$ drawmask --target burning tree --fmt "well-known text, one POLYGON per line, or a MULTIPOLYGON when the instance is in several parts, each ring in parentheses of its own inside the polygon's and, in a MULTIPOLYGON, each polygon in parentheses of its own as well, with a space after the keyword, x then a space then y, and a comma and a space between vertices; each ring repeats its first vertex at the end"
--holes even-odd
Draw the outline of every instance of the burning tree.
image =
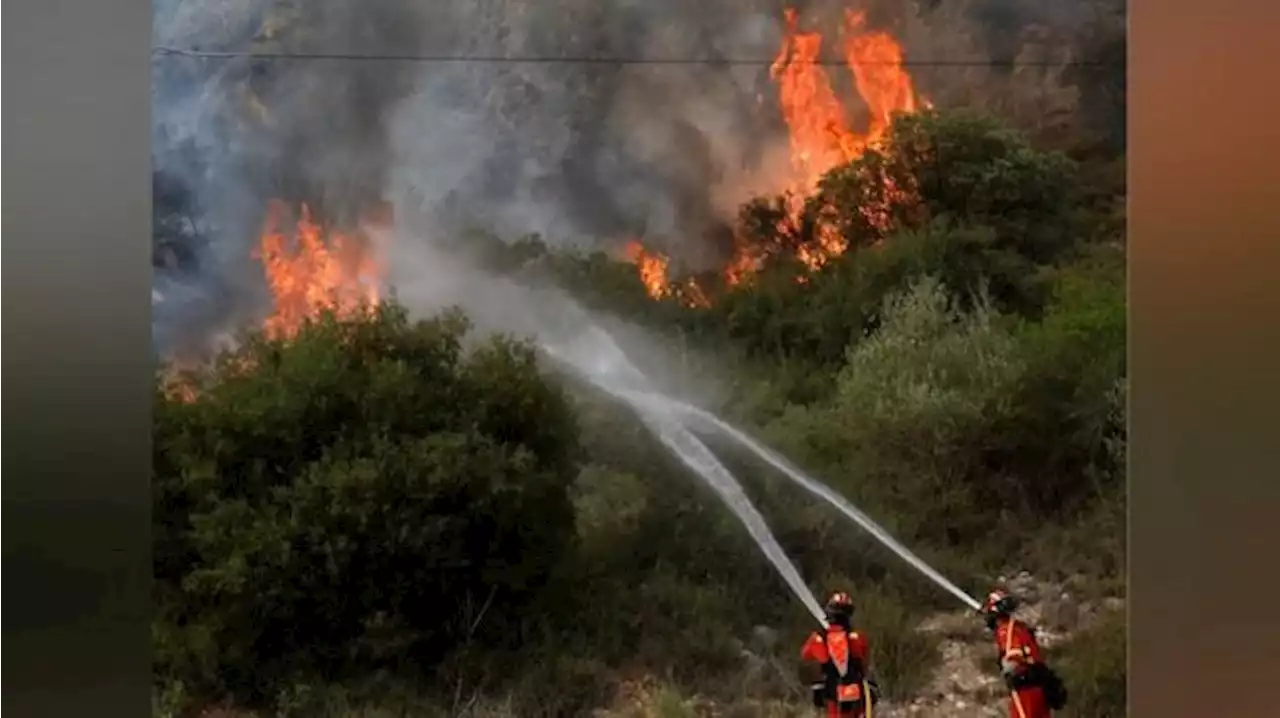
MULTIPOLYGON (((802 231, 806 201, 816 192, 822 177, 833 169, 852 162, 880 144, 889 131, 894 116, 928 107, 929 103, 918 95, 912 79, 903 66, 904 52, 897 40, 887 32, 867 29, 866 12, 847 10, 842 31, 841 51, 857 91, 867 109, 868 123, 865 131, 854 130, 843 101, 835 92, 828 74, 819 61, 824 39, 820 32, 799 30, 799 13, 793 8, 784 9, 785 32, 781 46, 769 72, 777 86, 779 105, 788 130, 790 166, 785 174, 771 179, 779 195, 774 202, 773 233, 738 232, 735 255, 723 272, 726 283, 734 286, 756 273, 769 258, 780 253, 795 257, 812 271, 846 250, 850 239, 832 227, 817 226, 813 232, 802 231), (804 242, 770 242, 768 236, 781 237, 807 235, 804 242)), ((653 298, 661 298, 671 293, 666 256, 629 246, 628 256, 639 268, 641 278, 653 298)), ((690 283, 690 291, 705 300, 705 289, 690 283)))
POLYGON ((272 202, 268 209, 268 218, 255 257, 261 261, 273 304, 273 313, 265 320, 264 330, 271 337, 288 337, 296 334, 304 323, 325 311, 331 311, 340 317, 351 317, 378 303, 383 267, 368 236, 362 232, 350 233, 327 227, 315 220, 308 206, 303 204, 294 231, 288 234, 280 226, 289 209, 282 202, 272 202))

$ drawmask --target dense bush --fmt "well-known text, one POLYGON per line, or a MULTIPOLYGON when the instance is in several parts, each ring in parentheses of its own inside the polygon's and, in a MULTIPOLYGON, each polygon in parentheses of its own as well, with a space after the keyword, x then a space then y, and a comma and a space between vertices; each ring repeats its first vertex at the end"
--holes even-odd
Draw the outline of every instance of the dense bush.
POLYGON ((1125 617, 1121 610, 1106 615, 1099 624, 1074 638, 1070 644, 1060 649, 1061 656, 1057 668, 1069 693, 1069 704, 1063 714, 1075 718, 1118 718, 1127 714, 1127 635, 1125 617))
POLYGON ((827 401, 790 411, 775 424, 770 433, 793 454, 804 457, 843 492, 878 515, 891 517, 892 530, 907 540, 969 546, 986 535, 1000 518, 1000 507, 982 504, 984 484, 1003 480, 985 464, 984 448, 990 427, 1015 410, 1009 400, 1026 367, 1003 317, 984 305, 969 314, 960 312, 941 283, 927 278, 886 299, 878 332, 850 348, 847 363, 836 378, 834 395, 827 401))
POLYGON ((1042 152, 1032 147, 1026 136, 985 115, 962 112, 948 114, 930 111, 902 117, 895 123, 883 147, 870 150, 854 162, 830 172, 821 182, 819 193, 809 200, 807 210, 815 223, 829 224, 855 246, 869 246, 904 228, 915 228, 939 218, 953 218, 994 229, 999 249, 1008 249, 1037 262, 1050 261, 1071 242, 1070 228, 1064 220, 1071 214, 1073 194, 1079 191, 1072 164, 1063 154, 1042 152))
POLYGON ((198 398, 188 403, 160 395, 155 406, 154 547, 157 600, 157 671, 197 692, 251 700, 265 698, 282 680, 297 675, 332 677, 384 667, 429 666, 462 641, 502 635, 482 629, 484 619, 515 615, 574 539, 569 489, 575 474, 576 432, 571 412, 558 390, 542 381, 531 348, 499 339, 464 350, 465 323, 454 315, 414 324, 395 306, 383 306, 367 321, 321 320, 288 342, 255 338, 197 383, 198 398))
POLYGON ((846 346, 874 328, 874 314, 883 296, 910 279, 929 274, 940 276, 962 302, 981 288, 999 309, 1034 317, 1045 301, 1040 271, 1070 249, 1077 227, 1074 198, 1083 191, 1072 163, 1062 154, 1038 151, 1022 135, 983 115, 928 112, 900 118, 883 146, 868 151, 856 161, 831 171, 806 203, 801 222, 789 222, 784 198, 763 198, 743 207, 739 230, 743 242, 766 250, 765 270, 752 281, 750 291, 732 291, 709 313, 724 323, 724 332, 750 352, 773 359, 799 357, 828 368, 840 362, 846 346), (788 258, 793 248, 818 246, 820 237, 833 233, 842 236, 849 248, 803 284, 794 280, 804 269, 788 258))

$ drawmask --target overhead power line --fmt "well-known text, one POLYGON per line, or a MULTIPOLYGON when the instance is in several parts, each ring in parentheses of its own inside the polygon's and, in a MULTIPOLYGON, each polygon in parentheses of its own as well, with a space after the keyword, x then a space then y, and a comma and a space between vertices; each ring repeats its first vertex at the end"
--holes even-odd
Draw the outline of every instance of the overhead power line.
MULTIPOLYGON (((770 66, 775 59, 665 58, 639 58, 596 56, 528 56, 342 53, 309 52, 206 51, 162 46, 153 48, 152 55, 185 57, 216 60, 247 59, 266 61, 364 61, 457 64, 528 64, 631 65, 705 66, 770 66)), ((967 60, 905 60, 901 62, 866 62, 867 65, 894 65, 912 67, 1123 67, 1123 63, 1087 61, 1032 61, 971 59, 967 60)), ((848 62, 844 59, 820 58, 812 63, 821 66, 844 66, 848 62)))

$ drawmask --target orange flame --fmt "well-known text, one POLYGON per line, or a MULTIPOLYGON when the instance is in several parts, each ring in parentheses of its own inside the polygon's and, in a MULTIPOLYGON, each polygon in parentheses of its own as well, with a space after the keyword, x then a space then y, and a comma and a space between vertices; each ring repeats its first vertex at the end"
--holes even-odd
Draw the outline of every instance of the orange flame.
POLYGON ((169 399, 183 403, 191 403, 199 399, 199 393, 195 385, 186 379, 182 374, 186 367, 175 365, 166 371, 166 375, 162 378, 164 395, 169 399))
POLYGON ((849 129, 844 108, 834 91, 825 72, 818 63, 822 41, 821 35, 816 32, 801 33, 798 28, 798 13, 792 7, 783 11, 786 28, 782 46, 770 69, 771 77, 779 84, 779 101, 789 133, 792 166, 795 175, 789 188, 807 193, 829 169, 859 156, 864 148, 864 140, 849 129))
POLYGON ((274 202, 269 206, 268 219, 254 256, 262 262, 268 286, 272 295, 274 311, 264 322, 264 331, 272 338, 292 338, 306 321, 329 309, 340 317, 350 317, 378 303, 378 284, 382 268, 375 257, 367 237, 360 234, 349 234, 325 227, 313 220, 310 209, 304 204, 292 236, 280 231, 278 227, 286 209, 282 203, 274 202))
MULTIPOLYGON (((293 234, 287 234, 278 229, 282 219, 290 212, 284 203, 274 201, 269 204, 266 223, 253 256, 261 262, 273 301, 273 313, 263 322, 264 333, 273 338, 293 337, 305 322, 329 310, 341 317, 352 317, 376 305, 379 299, 378 286, 382 270, 369 239, 363 232, 345 233, 324 226, 314 220, 308 206, 303 203, 293 234)), ((175 357, 168 360, 161 379, 166 397, 189 404, 199 398, 200 391, 190 374, 207 368, 206 360, 175 357)), ((390 205, 374 207, 365 220, 366 226, 387 226, 392 220, 390 205)), ((252 368, 249 358, 240 358, 232 367, 244 371, 252 368)))
MULTIPOLYGON (((796 223, 808 197, 814 193, 822 176, 837 166, 856 160, 867 148, 881 142, 890 129, 894 113, 912 113, 930 105, 917 94, 912 78, 903 66, 904 50, 888 32, 867 30, 865 11, 845 11, 843 57, 869 114, 867 131, 860 133, 851 128, 845 107, 819 61, 823 39, 819 32, 801 32, 798 11, 789 7, 784 10, 785 29, 782 44, 770 68, 770 75, 777 84, 782 115, 788 129, 790 174, 779 178, 777 191, 785 197, 786 223, 796 223)), ((818 226, 816 246, 800 246, 795 252, 797 258, 813 271, 846 250, 849 241, 829 226, 818 226)), ((758 270, 770 249, 740 239, 734 256, 723 272, 728 285, 740 284, 758 270)), ((667 260, 662 255, 630 254, 651 296, 664 297, 670 281, 666 279, 667 260)), ((888 221, 885 207, 865 207, 862 212, 878 227, 888 221)), ((705 299, 705 293, 699 288, 697 293, 705 299)))
POLYGON ((878 143, 889 130, 895 113, 915 113, 921 105, 914 88, 912 79, 903 66, 904 50, 890 34, 880 31, 866 31, 866 12, 847 9, 845 13, 845 31, 844 51, 847 64, 853 74, 856 88, 868 107, 870 118, 866 144, 878 143))
POLYGON ((629 261, 637 266, 639 276, 650 298, 659 299, 666 297, 670 292, 670 285, 667 278, 668 258, 663 254, 647 250, 639 241, 631 240, 626 245, 623 252, 629 261))
POLYGON ((630 263, 636 265, 638 274, 647 294, 654 299, 673 297, 690 307, 705 307, 711 305, 706 293, 693 278, 688 278, 680 283, 674 283, 668 278, 669 258, 662 253, 645 248, 642 243, 636 240, 631 240, 624 246, 624 255, 630 263))

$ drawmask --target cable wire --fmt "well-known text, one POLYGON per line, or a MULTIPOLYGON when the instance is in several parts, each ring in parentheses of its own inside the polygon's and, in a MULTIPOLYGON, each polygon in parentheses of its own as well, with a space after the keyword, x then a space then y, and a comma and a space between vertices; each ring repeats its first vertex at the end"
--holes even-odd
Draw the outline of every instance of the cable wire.
MULTIPOLYGON (((585 56, 535 56, 400 54, 384 54, 304 52, 205 51, 194 49, 159 46, 152 49, 153 56, 182 57, 219 60, 246 59, 266 61, 365 61, 458 64, 544 64, 647 65, 728 67, 745 66, 768 66, 774 64, 774 59, 660 58, 640 58, 585 56)), ((906 67, 1123 67, 1123 63, 1088 61, 1031 61, 974 59, 970 60, 915 60, 868 62, 861 64, 872 65, 890 65, 906 67)), ((842 59, 817 59, 810 64, 819 66, 845 66, 848 60, 842 59)))

